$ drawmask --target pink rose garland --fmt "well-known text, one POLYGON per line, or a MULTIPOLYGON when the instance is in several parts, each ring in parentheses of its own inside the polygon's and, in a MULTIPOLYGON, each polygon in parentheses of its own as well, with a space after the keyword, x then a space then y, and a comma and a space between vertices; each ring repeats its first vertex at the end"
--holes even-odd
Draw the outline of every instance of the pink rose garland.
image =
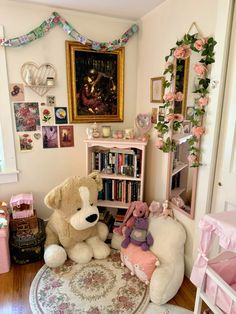
POLYGON ((207 43, 208 39, 209 38, 203 38, 196 40, 196 42, 194 43, 194 47, 199 51, 200 51, 202 50, 204 45, 207 43))
POLYGON ((207 104, 208 106, 209 98, 207 97, 201 97, 197 100, 197 104, 201 107, 205 107, 207 104))
POLYGON ((194 65, 194 70, 197 74, 197 75, 201 76, 205 76, 207 72, 207 70, 206 66, 202 65, 204 64, 198 63, 194 65))
POLYGON ((174 57, 178 59, 186 59, 191 55, 191 51, 189 46, 185 45, 184 45, 177 47, 174 52, 174 57))
POLYGON ((166 102, 170 102, 175 100, 175 93, 171 92, 166 93, 163 97, 164 101, 166 102))
POLYGON ((192 134, 198 138, 200 138, 205 132, 205 128, 201 126, 196 126, 192 128, 192 134))

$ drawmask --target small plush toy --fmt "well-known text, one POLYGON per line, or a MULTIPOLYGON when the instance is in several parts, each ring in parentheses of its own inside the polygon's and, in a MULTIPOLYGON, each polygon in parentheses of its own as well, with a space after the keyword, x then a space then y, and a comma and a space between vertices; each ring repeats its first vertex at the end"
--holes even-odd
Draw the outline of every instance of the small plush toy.
POLYGON ((124 249, 128 247, 129 243, 133 243, 135 245, 139 246, 145 251, 149 249, 149 246, 153 244, 153 239, 152 235, 148 232, 148 218, 136 218, 134 226, 131 228, 127 228, 125 232, 125 238, 122 242, 121 245, 124 249))
POLYGON ((44 258, 46 265, 53 268, 62 265, 68 257, 72 260, 78 263, 88 263, 93 257, 97 259, 105 259, 110 253, 110 248, 104 242, 108 234, 108 229, 106 225, 98 221, 99 219, 99 213, 96 205, 98 192, 102 189, 102 181, 98 173, 93 173, 86 177, 77 177, 79 176, 70 177, 50 191, 45 198, 45 204, 54 211, 50 217, 46 227, 46 238, 44 258))
POLYGON ((131 202, 131 203, 124 218, 123 222, 121 226, 114 229, 114 233, 120 234, 121 235, 125 235, 125 232, 127 228, 132 228, 135 223, 136 218, 141 217, 148 217, 149 211, 147 203, 140 201, 133 201, 135 202, 131 202))
POLYGON ((167 207, 169 206, 169 204, 168 200, 166 200, 163 204, 163 210, 161 214, 159 215, 162 216, 165 218, 169 217, 168 216, 172 218, 174 218, 174 214, 172 209, 167 207))
POLYGON ((153 201, 152 202, 149 207, 150 215, 148 216, 153 217, 155 217, 153 216, 157 217, 161 214, 162 208, 161 204, 159 203, 161 202, 153 201))

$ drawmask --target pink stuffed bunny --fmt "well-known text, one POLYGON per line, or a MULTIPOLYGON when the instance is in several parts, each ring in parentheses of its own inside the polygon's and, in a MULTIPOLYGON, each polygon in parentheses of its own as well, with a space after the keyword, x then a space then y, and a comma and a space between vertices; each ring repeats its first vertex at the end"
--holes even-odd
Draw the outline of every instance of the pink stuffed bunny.
POLYGON ((134 201, 133 203, 132 201, 127 211, 123 221, 122 225, 117 228, 114 229, 114 233, 117 233, 121 235, 124 235, 127 228, 131 228, 134 226, 136 218, 140 218, 143 217, 147 218, 149 213, 149 211, 147 203, 140 201, 134 201))

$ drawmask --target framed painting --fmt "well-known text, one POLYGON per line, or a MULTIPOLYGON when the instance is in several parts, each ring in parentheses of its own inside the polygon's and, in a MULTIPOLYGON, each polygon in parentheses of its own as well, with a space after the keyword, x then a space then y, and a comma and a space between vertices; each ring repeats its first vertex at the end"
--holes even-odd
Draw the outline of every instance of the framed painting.
POLYGON ((150 101, 153 103, 161 103, 163 102, 164 90, 164 77, 154 77, 156 78, 151 78, 150 85, 150 101))
POLYGON ((68 92, 68 98, 70 122, 73 123, 110 122, 123 122, 124 103, 123 101, 124 95, 124 48, 120 48, 114 51, 103 51, 105 52, 91 50, 89 46, 85 46, 75 41, 66 41, 67 78, 68 92))

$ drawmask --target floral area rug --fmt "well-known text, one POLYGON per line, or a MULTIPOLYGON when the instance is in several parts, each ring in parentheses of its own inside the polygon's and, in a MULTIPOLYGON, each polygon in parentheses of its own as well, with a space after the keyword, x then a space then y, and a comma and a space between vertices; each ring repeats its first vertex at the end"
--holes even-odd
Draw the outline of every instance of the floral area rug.
POLYGON ((131 276, 129 271, 126 267, 122 267, 120 261, 120 256, 118 252, 112 252, 108 258, 103 260, 93 260, 87 264, 76 264, 69 260, 62 266, 55 269, 51 269, 45 265, 37 273, 31 285, 29 298, 31 309, 34 314, 102 314, 143 314, 149 302, 149 288, 134 276, 131 276))
POLYGON ((158 305, 151 303, 150 303, 144 313, 145 314, 193 314, 193 312, 181 307, 170 304, 158 305))

